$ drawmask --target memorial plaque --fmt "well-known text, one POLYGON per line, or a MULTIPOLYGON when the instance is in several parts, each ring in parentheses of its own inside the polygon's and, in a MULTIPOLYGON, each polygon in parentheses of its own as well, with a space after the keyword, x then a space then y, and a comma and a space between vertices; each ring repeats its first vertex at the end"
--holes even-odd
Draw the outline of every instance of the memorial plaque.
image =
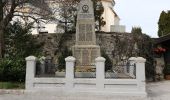
POLYGON ((88 50, 84 49, 82 52, 82 65, 89 65, 89 54, 88 50))
POLYGON ((92 26, 93 28, 92 24, 86 24, 86 41, 92 41, 92 33, 93 35, 92 26))
POLYGON ((79 18, 82 19, 92 18, 94 16, 91 14, 80 14, 79 18))
POLYGON ((79 8, 77 16, 77 26, 79 27, 75 27, 77 28, 75 29, 80 31, 76 31, 76 37, 78 37, 76 41, 77 41, 77 44, 82 45, 92 45, 96 44, 96 37, 95 33, 94 29, 95 31, 95 25, 94 27, 95 23, 94 25, 95 21, 94 15, 93 2, 90 0, 81 0, 79 6, 79 8))
POLYGON ((77 45, 73 46, 73 56, 77 59, 76 66, 78 66, 91 65, 95 63, 95 58, 99 56, 100 56, 100 47, 97 45, 96 44, 95 25, 94 27, 95 23, 94 15, 93 2, 90 0, 81 0, 79 4, 79 8, 77 16, 76 33, 76 44, 77 45))
POLYGON ((86 29, 85 24, 79 24, 79 41, 85 41, 85 39, 86 29))
POLYGON ((95 49, 91 49, 91 62, 95 62, 95 57, 96 59, 98 55, 97 54, 97 50, 95 49))
POLYGON ((81 63, 80 58, 81 60, 81 50, 80 49, 76 49, 75 51, 76 63, 79 64, 81 63))

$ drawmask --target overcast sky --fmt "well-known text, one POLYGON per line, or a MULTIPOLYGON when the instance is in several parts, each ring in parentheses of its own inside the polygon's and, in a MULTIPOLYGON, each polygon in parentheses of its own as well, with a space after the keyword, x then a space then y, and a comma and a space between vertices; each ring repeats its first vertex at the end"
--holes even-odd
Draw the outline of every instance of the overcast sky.
POLYGON ((163 10, 168 11, 166 10, 170 10, 170 0, 115 0, 116 4, 114 8, 117 13, 121 19, 120 24, 126 25, 126 29, 128 33, 129 31, 130 33, 132 26, 140 26, 142 28, 143 32, 151 36, 152 37, 157 37, 158 26, 157 23, 159 19, 160 14, 162 11, 163 10))

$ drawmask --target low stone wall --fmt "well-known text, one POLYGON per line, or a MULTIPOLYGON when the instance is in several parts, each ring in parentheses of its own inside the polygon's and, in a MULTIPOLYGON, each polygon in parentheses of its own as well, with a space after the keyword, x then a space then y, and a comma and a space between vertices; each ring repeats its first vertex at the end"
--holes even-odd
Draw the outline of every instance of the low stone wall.
POLYGON ((47 91, 47 88, 49 91, 52 90, 56 93, 62 93, 70 95, 73 93, 80 95, 80 94, 85 93, 92 94, 96 94, 101 95, 99 94, 113 95, 117 94, 124 95, 143 96, 147 95, 146 91, 145 82, 145 65, 146 59, 145 59, 141 57, 135 57, 131 58, 131 61, 135 62, 136 66, 136 71, 135 69, 136 74, 136 78, 132 79, 109 79, 105 78, 105 63, 106 59, 102 57, 99 57, 95 59, 96 71, 96 78, 75 78, 74 73, 75 75, 75 63, 76 59, 74 57, 70 56, 66 58, 65 57, 66 65, 66 73, 64 78, 60 78, 52 77, 54 78, 44 77, 40 77, 42 78, 35 77, 36 68, 36 62, 37 58, 33 56, 30 56, 26 58, 26 80, 25 84, 26 90, 31 91, 43 90, 47 91))

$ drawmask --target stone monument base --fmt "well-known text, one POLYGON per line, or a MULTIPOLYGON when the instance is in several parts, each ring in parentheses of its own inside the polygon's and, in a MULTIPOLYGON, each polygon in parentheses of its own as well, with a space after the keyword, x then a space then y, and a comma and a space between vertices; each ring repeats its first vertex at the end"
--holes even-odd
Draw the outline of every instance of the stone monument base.
POLYGON ((73 51, 72 49, 73 53, 73 55, 76 59, 76 66, 79 67, 84 67, 88 66, 89 67, 93 67, 91 68, 95 67, 95 59, 100 56, 100 46, 96 45, 76 45, 72 47, 73 51))

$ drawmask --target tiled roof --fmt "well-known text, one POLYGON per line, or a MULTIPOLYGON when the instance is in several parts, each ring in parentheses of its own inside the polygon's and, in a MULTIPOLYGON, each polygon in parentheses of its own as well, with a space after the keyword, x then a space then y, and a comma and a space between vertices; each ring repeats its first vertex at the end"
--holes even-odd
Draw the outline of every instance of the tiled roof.
POLYGON ((168 34, 168 35, 160 37, 161 38, 156 38, 154 39, 154 43, 157 44, 168 41, 169 39, 170 41, 170 34, 168 34))

